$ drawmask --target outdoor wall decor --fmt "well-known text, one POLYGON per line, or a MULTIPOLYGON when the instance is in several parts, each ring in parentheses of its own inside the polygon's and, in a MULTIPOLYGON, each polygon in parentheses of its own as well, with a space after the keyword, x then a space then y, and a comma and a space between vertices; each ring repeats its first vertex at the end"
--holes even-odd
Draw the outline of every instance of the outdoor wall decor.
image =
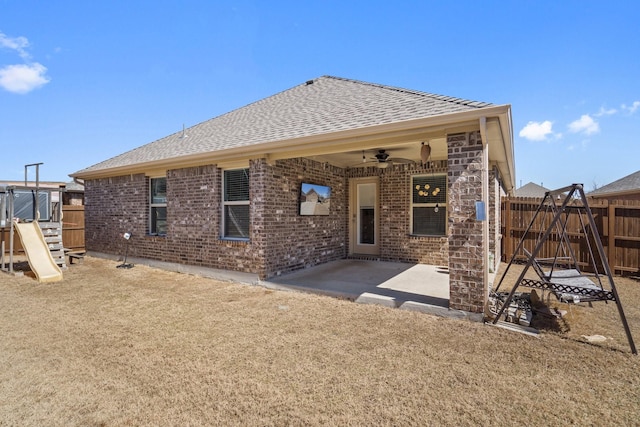
POLYGON ((323 215, 329 215, 330 209, 331 188, 327 186, 308 183, 303 182, 301 185, 300 198, 300 215, 306 216, 323 215))

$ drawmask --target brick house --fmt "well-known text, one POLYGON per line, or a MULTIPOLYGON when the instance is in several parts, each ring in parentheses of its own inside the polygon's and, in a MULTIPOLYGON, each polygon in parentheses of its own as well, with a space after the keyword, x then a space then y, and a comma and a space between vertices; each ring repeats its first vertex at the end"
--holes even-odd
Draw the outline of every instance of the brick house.
POLYGON ((450 308, 481 313, 488 290, 489 263, 499 259, 500 195, 513 192, 515 177, 510 106, 485 103, 340 78, 323 76, 145 145, 70 175, 85 182, 86 240, 87 250, 115 254, 121 253, 123 232, 132 232, 128 254, 144 258, 255 273, 264 279, 337 259, 364 256, 385 261, 400 261, 448 266, 450 275, 450 308), (329 215, 300 215, 301 183, 311 183, 331 188, 329 215))

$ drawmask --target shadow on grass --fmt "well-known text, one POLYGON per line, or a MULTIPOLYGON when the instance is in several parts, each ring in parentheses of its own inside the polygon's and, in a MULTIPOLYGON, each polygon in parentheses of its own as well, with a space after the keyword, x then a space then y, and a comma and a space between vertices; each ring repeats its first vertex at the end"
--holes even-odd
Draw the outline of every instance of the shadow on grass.
POLYGON ((570 331, 570 326, 565 318, 565 314, 557 308, 539 302, 533 306, 534 315, 532 319, 531 326, 541 331, 563 334, 570 331))

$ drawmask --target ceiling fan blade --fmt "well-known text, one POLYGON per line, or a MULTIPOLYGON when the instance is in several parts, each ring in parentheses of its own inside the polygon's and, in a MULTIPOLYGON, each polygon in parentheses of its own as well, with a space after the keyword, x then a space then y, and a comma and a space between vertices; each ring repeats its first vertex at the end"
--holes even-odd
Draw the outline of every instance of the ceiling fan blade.
POLYGON ((404 164, 417 163, 413 160, 405 158, 391 157, 386 161, 389 161, 397 163, 402 163, 404 164))
POLYGON ((350 166, 348 167, 369 167, 374 166, 379 163, 378 161, 374 159, 375 160, 369 160, 361 161, 350 166))

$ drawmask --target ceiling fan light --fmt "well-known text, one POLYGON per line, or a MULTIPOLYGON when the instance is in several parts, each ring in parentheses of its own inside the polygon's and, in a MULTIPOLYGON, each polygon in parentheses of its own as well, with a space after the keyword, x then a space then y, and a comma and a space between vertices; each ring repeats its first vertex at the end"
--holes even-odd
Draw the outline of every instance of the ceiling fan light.
POLYGON ((389 156, 389 154, 384 149, 380 149, 375 155, 375 158, 379 161, 386 161, 389 156))
POLYGON ((385 161, 386 162, 378 162, 377 165, 379 169, 386 169, 389 165, 389 163, 385 161))

